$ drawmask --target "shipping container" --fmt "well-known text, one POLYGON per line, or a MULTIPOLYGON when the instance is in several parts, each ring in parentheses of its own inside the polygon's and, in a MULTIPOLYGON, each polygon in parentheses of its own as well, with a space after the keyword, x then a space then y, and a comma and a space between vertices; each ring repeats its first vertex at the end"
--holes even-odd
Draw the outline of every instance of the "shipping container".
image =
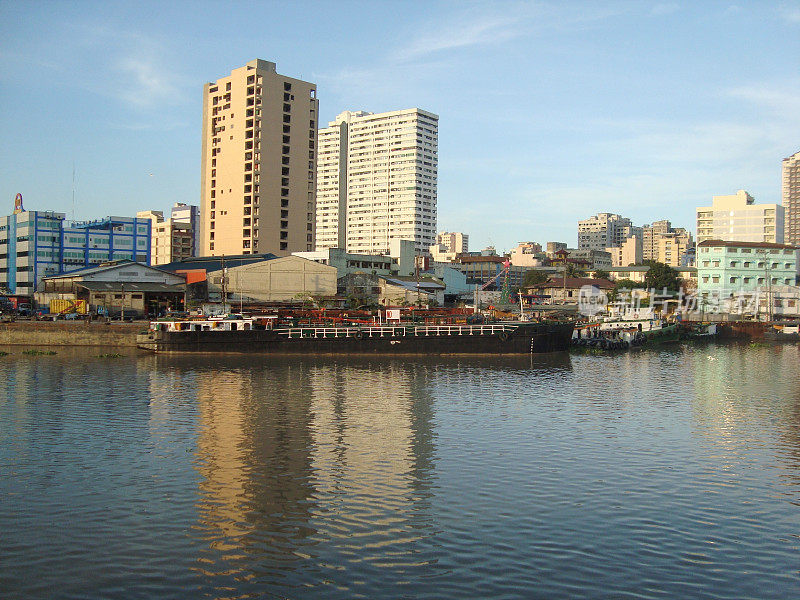
POLYGON ((50 301, 50 314, 87 314, 88 308, 86 301, 82 299, 54 299, 50 301))

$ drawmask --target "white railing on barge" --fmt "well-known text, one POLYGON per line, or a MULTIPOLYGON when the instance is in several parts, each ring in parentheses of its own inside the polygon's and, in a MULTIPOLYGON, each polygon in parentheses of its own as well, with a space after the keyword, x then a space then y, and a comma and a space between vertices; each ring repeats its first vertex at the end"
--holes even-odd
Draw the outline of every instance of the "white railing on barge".
POLYGON ((487 336, 515 330, 517 326, 498 324, 490 325, 441 325, 419 326, 383 326, 357 327, 303 327, 279 328, 273 329, 278 336, 289 338, 378 338, 414 336, 418 337, 437 336, 472 336, 476 335, 487 336))

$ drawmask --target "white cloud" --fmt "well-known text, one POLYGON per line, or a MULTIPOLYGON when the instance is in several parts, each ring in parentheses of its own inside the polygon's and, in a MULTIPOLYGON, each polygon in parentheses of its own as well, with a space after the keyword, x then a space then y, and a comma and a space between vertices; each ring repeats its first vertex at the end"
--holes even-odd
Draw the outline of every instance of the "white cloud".
POLYGON ((779 9, 779 13, 782 18, 790 23, 800 24, 800 6, 795 5, 793 6, 783 6, 779 9))
POLYGON ((497 43, 511 39, 519 35, 523 32, 517 28, 523 19, 520 15, 495 14, 497 15, 477 14, 470 12, 452 20, 448 26, 428 30, 423 34, 414 39, 409 43, 393 52, 391 58, 398 61, 405 61, 417 59, 427 55, 441 51, 472 46, 497 43))
POLYGON ((742 99, 765 109, 777 116, 790 120, 800 121, 800 81, 793 84, 783 84, 779 86, 771 84, 753 84, 730 89, 727 93, 733 97, 742 99))
POLYGON ((179 96, 179 90, 176 84, 176 75, 164 67, 158 59, 153 56, 130 55, 121 57, 115 65, 119 75, 115 95, 122 100, 136 107, 145 108, 166 103, 174 103, 179 96))
POLYGON ((77 26, 76 45, 85 52, 94 68, 82 78, 93 92, 118 99, 130 107, 140 110, 179 104, 185 100, 184 88, 189 84, 184 76, 169 66, 170 43, 152 36, 111 27, 107 25, 90 25, 82 24, 77 26))
POLYGON ((658 3, 654 5, 651 9, 651 15, 656 16, 660 16, 672 14, 680 10, 680 5, 676 3, 672 2, 670 3, 658 3))

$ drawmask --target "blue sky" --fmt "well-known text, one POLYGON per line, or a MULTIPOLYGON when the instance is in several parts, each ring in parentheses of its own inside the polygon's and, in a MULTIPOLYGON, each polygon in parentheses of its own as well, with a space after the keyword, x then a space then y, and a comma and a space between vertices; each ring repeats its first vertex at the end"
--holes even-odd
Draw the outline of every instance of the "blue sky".
POLYGON ((202 83, 221 77, 255 57, 276 62, 280 73, 317 82, 323 123, 345 109, 379 112, 416 106, 439 114, 439 229, 468 232, 473 250, 492 243, 501 251, 523 240, 576 242, 576 221, 602 211, 622 213, 640 224, 668 217, 677 226, 694 227, 694 206, 709 204, 711 196, 746 189, 760 202, 780 202, 780 159, 800 150, 800 2, 490 2, 379 2, 159 3, 19 2, 0 0, 0 199, 11 210, 15 193, 23 192, 27 209, 59 210, 72 216, 72 173, 76 170, 76 219, 170 207, 176 201, 199 204, 202 83))

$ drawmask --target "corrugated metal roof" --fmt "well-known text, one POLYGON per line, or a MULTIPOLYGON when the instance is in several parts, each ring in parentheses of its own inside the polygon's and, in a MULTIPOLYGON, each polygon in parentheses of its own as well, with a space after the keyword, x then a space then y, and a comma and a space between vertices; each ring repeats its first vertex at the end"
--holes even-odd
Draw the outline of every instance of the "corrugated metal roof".
POLYGON ((227 268, 232 268, 249 264, 271 260, 278 258, 275 254, 268 253, 262 254, 251 254, 247 255, 199 257, 187 259, 163 265, 159 265, 159 268, 173 273, 180 270, 204 270, 208 272, 220 271, 222 268, 223 259, 227 268))
POLYGON ((422 290, 432 290, 445 289, 444 285, 434 282, 420 281, 418 285, 416 281, 402 281, 404 280, 386 278, 386 281, 392 284, 409 289, 414 290, 418 287, 422 290))
POLYGON ((49 280, 63 278, 81 277, 116 269, 125 268, 132 266, 138 266, 156 271, 163 271, 160 267, 156 267, 128 260, 120 260, 91 267, 87 267, 61 274, 48 276, 44 278, 49 280))
POLYGON ((166 292, 179 293, 183 293, 185 288, 181 285, 171 285, 163 283, 151 282, 93 282, 76 282, 76 286, 84 288, 90 291, 103 292, 129 292, 162 293, 166 292))

